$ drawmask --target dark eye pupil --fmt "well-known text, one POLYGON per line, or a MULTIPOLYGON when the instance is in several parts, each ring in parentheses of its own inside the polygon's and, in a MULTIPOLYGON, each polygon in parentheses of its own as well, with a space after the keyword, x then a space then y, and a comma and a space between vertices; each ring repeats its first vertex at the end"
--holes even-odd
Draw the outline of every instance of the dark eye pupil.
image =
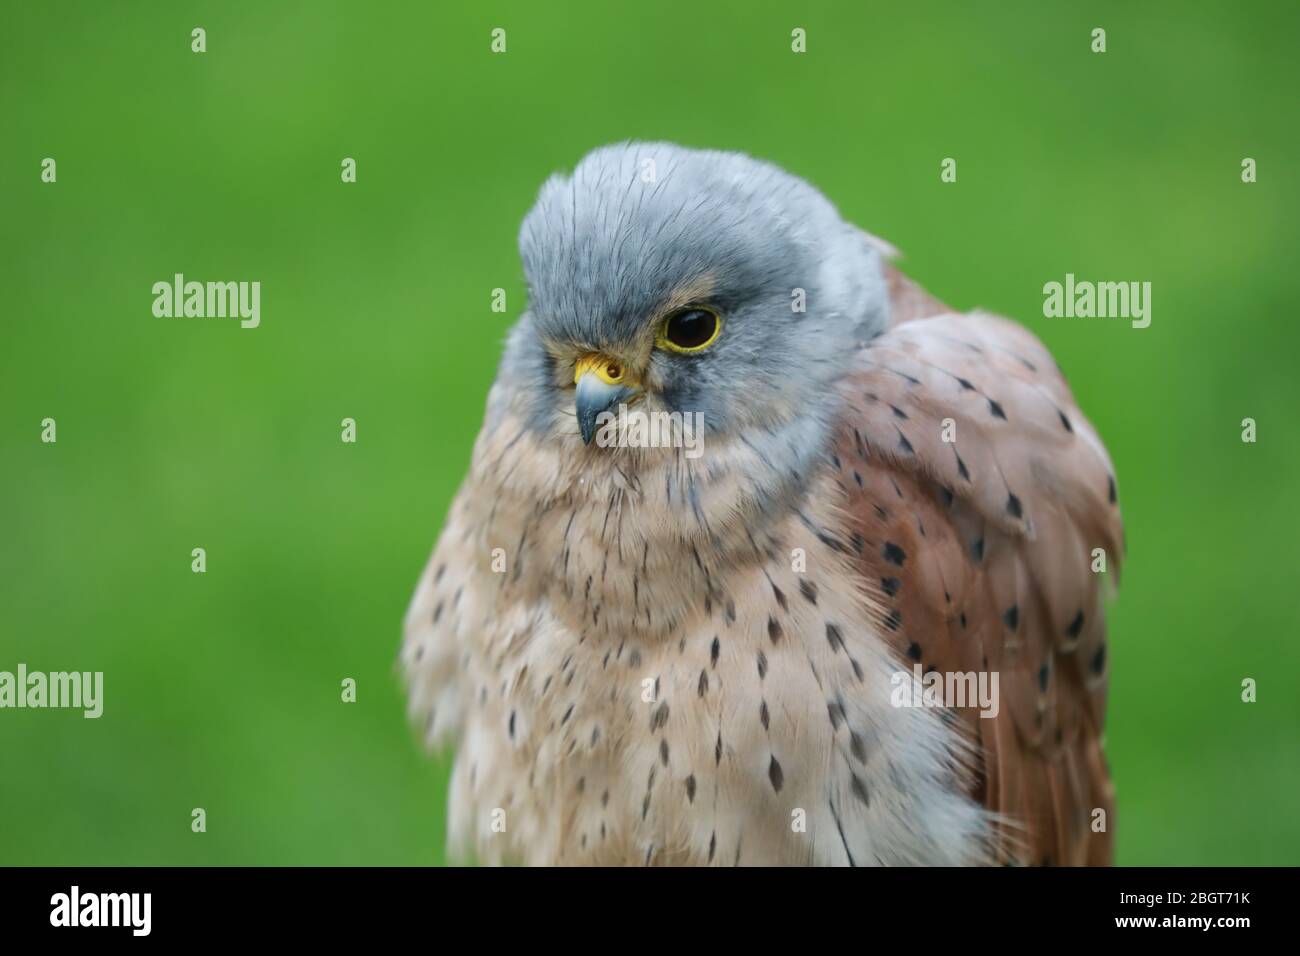
POLYGON ((673 344, 683 348, 696 348, 708 342, 715 332, 717 321, 716 316, 707 311, 698 309, 683 312, 673 316, 667 324, 666 336, 673 344))

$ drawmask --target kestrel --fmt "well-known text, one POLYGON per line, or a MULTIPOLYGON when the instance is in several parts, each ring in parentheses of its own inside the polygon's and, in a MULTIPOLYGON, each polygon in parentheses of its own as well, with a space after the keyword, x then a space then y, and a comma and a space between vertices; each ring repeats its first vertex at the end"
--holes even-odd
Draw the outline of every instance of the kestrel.
POLYGON ((982 312, 954 313, 890 266, 891 248, 845 221, 828 200, 805 181, 746 155, 632 142, 599 149, 545 184, 519 235, 530 301, 510 333, 469 469, 408 610, 402 654, 413 716, 431 745, 454 744, 448 827, 451 853, 489 863, 685 865, 1103 864, 1110 862, 1114 799, 1101 744, 1107 677, 1103 584, 1117 572, 1123 544, 1114 473, 1106 451, 1043 345, 1023 327, 982 312), (694 455, 684 441, 629 441, 614 412, 700 423, 694 455), (978 686, 996 690, 993 705, 951 695, 978 686))

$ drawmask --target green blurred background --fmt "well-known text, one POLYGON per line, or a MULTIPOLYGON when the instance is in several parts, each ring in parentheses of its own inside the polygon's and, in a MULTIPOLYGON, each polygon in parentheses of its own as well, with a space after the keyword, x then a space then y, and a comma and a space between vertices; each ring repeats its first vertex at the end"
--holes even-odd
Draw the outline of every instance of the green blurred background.
POLYGON ((1297 278, 1299 4, 787 3, 131 3, 4 4, 0 39, 0 670, 104 670, 106 711, 98 721, 67 711, 0 711, 0 864, 422 864, 442 861, 447 759, 427 759, 406 724, 394 661, 404 607, 467 462, 505 330, 523 303, 516 228, 545 177, 599 144, 636 137, 742 150, 774 161, 820 185, 849 218, 901 247, 904 268, 953 305, 993 309, 1026 322, 1055 352, 1116 459, 1130 551, 1113 625, 1109 752, 1118 790, 1118 861, 1125 864, 1300 863, 1298 594, 1297 278), (151 285, 180 271, 194 279, 261 281, 262 327, 243 331, 235 321, 153 318, 151 285), (1153 324, 1142 331, 1121 321, 1042 318, 1042 286, 1064 276, 1153 282, 1153 324), (940 159, 958 159, 958 183, 939 183, 940 159), (509 315, 489 311, 493 287, 509 291, 509 315), (507 29, 507 54, 489 53, 491 28, 507 29), (1259 681, 1258 703, 1240 703, 1241 678, 1259 681), (1242 157, 1258 160, 1259 183, 1240 182, 1242 157), (344 416, 358 420, 358 444, 339 441, 344 416), (45 416, 58 420, 58 444, 38 440, 45 416), (792 28, 807 29, 808 53, 790 53, 792 28), (40 183, 42 158, 57 159, 58 183, 40 183), (342 158, 357 159, 358 183, 340 183, 342 158), (342 678, 358 680, 358 703, 340 702, 342 678), (1089 52, 1095 26, 1108 30, 1108 53, 1089 52), (190 832, 191 808, 206 808, 208 832, 190 832), (192 548, 207 549, 207 574, 190 572, 192 548), (208 53, 190 52, 193 27, 206 28, 208 53), (1258 443, 1240 441, 1245 416, 1258 420, 1258 443))

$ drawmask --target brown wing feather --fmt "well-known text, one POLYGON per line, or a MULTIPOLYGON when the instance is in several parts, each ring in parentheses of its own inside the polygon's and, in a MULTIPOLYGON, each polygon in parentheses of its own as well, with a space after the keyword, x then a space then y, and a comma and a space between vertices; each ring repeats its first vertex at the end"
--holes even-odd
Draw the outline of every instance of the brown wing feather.
POLYGON ((1000 684, 1000 713, 983 720, 974 706, 958 711, 981 753, 974 796, 1007 820, 1007 862, 1102 865, 1110 861, 1113 794, 1101 747, 1107 675, 1102 583, 1117 572, 1123 540, 1111 463, 1096 433, 1080 413, 1054 361, 1032 334, 1005 320, 985 315, 954 316, 891 268, 888 282, 895 299, 894 322, 887 332, 863 347, 838 445, 840 479, 848 497, 849 534, 868 584, 886 610, 885 629, 903 659, 940 672, 997 671, 1000 684), (1094 548, 1105 549, 1108 575, 1092 573, 1094 548), (1106 832, 1091 830, 1095 808, 1106 810, 1106 832))

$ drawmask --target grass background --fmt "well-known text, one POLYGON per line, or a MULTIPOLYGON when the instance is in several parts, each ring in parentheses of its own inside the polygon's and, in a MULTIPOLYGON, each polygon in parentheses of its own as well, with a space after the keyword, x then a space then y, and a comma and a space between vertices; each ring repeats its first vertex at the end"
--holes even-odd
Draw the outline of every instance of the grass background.
POLYGON ((0 864, 420 864, 441 862, 447 762, 426 759, 406 726, 394 663, 403 609, 467 462, 504 332, 523 302, 515 232, 543 179, 601 143, 639 137, 742 150, 773 160, 817 183, 851 219, 900 246, 906 270, 956 307, 982 306, 1021 319, 1052 347, 1115 457, 1131 550, 1113 626, 1109 753, 1118 788, 1118 861, 1127 864, 1293 864, 1300 863, 1297 441, 1297 122, 1299 6, 1282 3, 591 3, 95 2, 2 5, 0 22, 0 669, 104 670, 106 711, 98 721, 67 711, 0 711, 0 864), (1153 324, 1042 318, 1042 284, 1064 276, 1153 282, 1153 324), (198 280, 261 280, 263 324, 153 318, 151 285, 178 272, 198 280), (489 311, 491 289, 508 290, 509 315, 489 311), (939 161, 958 159, 958 183, 940 184, 939 161), (1239 702, 1242 677, 1259 681, 1258 703, 1239 702), (489 31, 507 29, 508 53, 489 53, 489 31), (340 442, 341 418, 358 420, 358 444, 340 442), (358 183, 340 183, 341 158, 357 159, 358 183), (191 808, 206 808, 208 833, 190 833, 191 808), (789 52, 793 27, 808 30, 808 53, 789 52), (58 420, 58 444, 39 442, 44 417, 58 420), (340 703, 342 678, 358 680, 358 703, 340 703), (193 547, 207 548, 208 573, 190 573, 193 547), (1259 183, 1241 183, 1240 161, 1258 160, 1259 183), (58 183, 40 183, 42 158, 57 159, 58 183), (1089 52, 1095 26, 1108 30, 1108 52, 1089 52), (208 53, 190 52, 193 27, 206 28, 208 53), (1258 420, 1258 443, 1239 440, 1245 416, 1258 420))

